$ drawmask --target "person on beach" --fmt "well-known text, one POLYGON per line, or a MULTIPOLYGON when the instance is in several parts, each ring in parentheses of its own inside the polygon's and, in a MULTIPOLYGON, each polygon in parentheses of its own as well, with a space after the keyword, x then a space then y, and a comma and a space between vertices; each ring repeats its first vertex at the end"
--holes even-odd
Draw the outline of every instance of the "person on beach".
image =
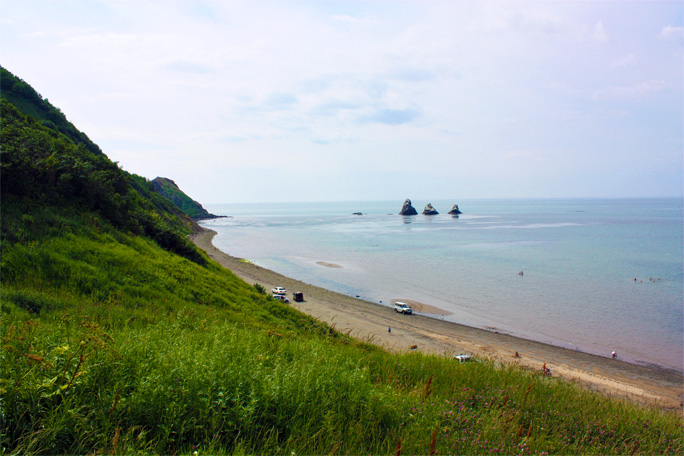
POLYGON ((617 354, 616 351, 613 351, 612 354, 612 359, 616 359, 617 358, 617 354))
POLYGON ((391 333, 391 327, 388 327, 388 333, 391 333))

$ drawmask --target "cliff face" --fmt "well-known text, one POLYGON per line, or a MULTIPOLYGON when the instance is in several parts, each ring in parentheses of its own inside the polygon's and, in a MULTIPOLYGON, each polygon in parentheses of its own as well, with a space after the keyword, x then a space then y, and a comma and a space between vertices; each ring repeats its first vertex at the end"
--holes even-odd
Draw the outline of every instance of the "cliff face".
POLYGON ((200 219, 217 218, 218 216, 211 214, 203 208, 201 204, 195 201, 188 196, 177 186, 173 180, 161 177, 157 177, 152 182, 154 190, 169 200, 189 216, 196 220, 200 219))

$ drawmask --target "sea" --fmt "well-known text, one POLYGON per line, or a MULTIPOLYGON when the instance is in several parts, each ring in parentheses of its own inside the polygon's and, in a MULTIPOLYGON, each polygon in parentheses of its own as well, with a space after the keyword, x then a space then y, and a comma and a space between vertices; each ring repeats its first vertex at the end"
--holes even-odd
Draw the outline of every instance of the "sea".
POLYGON ((224 252, 301 281, 388 306, 395 300, 413 300, 448 311, 450 315, 433 317, 608 357, 614 349, 622 360, 684 371, 684 248, 684 200, 680 198, 649 199, 479 199, 452 201, 429 201, 441 214, 430 216, 420 214, 428 201, 413 200, 418 216, 398 216, 404 200, 384 201, 230 204, 204 205, 210 212, 228 217, 202 221, 201 225, 217 232, 213 245, 224 252), (446 213, 457 203, 463 214, 455 217, 446 213))

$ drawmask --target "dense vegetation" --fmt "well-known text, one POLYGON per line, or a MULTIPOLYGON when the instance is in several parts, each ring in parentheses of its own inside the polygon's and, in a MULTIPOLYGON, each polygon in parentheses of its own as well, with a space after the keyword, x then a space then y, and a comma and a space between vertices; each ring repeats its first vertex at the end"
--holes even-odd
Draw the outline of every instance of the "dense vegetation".
POLYGON ((498 367, 487 361, 457 364, 448 359, 414 353, 396 356, 362 341, 354 340, 264 295, 260 287, 248 285, 212 261, 185 239, 193 223, 153 189, 145 179, 127 174, 101 155, 3 100, 1 141, 2 179, 1 255, 0 446, 1 454, 152 454, 439 454, 468 453, 643 454, 682 454, 682 425, 677 415, 613 400, 537 374, 510 367, 498 367))
MULTIPOLYGON (((38 240, 32 232, 37 230, 39 238, 46 227, 28 229, 19 223, 22 217, 30 219, 37 208, 50 208, 57 212, 93 213, 120 229, 135 235, 145 235, 151 237, 162 247, 198 262, 206 262, 184 236, 197 226, 193 220, 168 200, 154 191, 151 183, 145 179, 125 172, 101 153, 92 152, 85 143, 72 140, 60 132, 39 123, 30 113, 24 114, 3 97, 0 101, 2 158, 0 162, 0 184, 3 206, 3 238, 9 242, 38 240)), ((33 219, 38 226, 45 221, 33 219)))
POLYGON ((185 213, 196 220, 211 218, 216 218, 217 216, 209 213, 202 205, 185 194, 176 184, 173 180, 166 178, 158 177, 152 180, 153 189, 171 201, 185 213))
POLYGON ((58 132, 76 143, 82 144, 85 148, 94 153, 102 154, 101 149, 88 138, 86 134, 75 128, 66 118, 59 108, 52 105, 38 93, 31 86, 2 67, 0 67, 0 97, 8 100, 22 112, 29 115, 36 121, 54 131, 58 132))

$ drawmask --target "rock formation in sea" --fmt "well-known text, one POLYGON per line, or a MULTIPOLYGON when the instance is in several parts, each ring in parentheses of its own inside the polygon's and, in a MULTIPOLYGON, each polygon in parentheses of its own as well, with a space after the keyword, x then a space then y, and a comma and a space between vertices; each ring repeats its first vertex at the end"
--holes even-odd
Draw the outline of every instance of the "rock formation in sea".
POLYGON ((437 215, 440 213, 430 204, 432 203, 428 203, 425 207, 423 213, 421 214, 426 215, 437 215))
POLYGON ((459 210, 459 208, 457 204, 456 204, 454 204, 452 208, 448 213, 448 214, 453 215, 458 215, 463 213, 459 210))
POLYGON ((417 215, 417 211, 416 210, 412 205, 410 199, 407 198, 405 201, 401 210, 399 213, 401 215, 406 215, 404 216, 411 215, 417 215))

